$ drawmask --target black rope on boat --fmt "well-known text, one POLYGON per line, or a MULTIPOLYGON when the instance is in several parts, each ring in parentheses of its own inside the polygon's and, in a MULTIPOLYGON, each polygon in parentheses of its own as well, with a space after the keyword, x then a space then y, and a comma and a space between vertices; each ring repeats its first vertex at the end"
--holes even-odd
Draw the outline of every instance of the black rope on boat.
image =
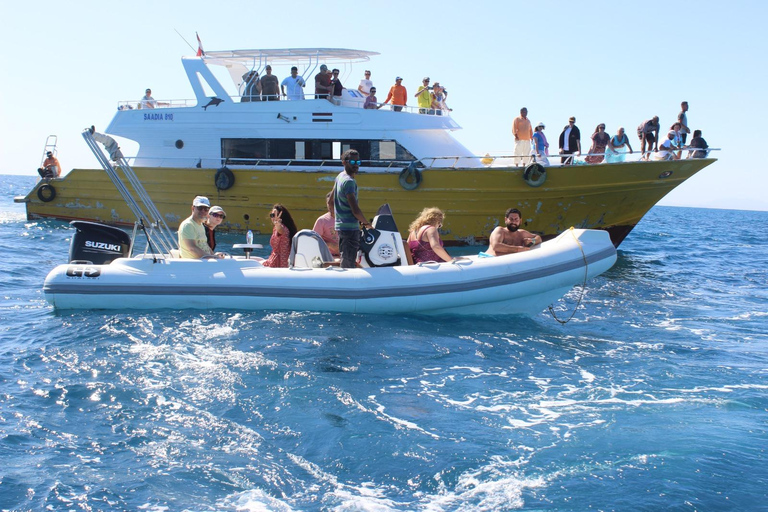
POLYGON ((582 245, 574 233, 573 226, 570 230, 580 249, 584 263, 585 270, 583 284, 582 282, 580 296, 574 309, 570 316, 566 320, 562 320, 557 317, 552 304, 548 305, 548 309, 554 319, 562 325, 566 324, 573 318, 581 303, 585 293, 588 274, 588 262, 582 245))

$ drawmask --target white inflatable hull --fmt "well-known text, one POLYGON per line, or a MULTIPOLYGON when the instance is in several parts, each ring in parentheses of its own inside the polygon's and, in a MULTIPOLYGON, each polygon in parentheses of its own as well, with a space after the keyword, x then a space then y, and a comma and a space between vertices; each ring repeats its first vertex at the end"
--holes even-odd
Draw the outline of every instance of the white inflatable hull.
POLYGON ((528 252, 490 258, 472 257, 464 261, 380 268, 341 269, 337 267, 275 269, 264 267, 257 261, 241 258, 210 260, 154 259, 148 256, 118 259, 107 265, 66 264, 58 266, 47 276, 43 289, 46 299, 58 309, 189 309, 290 310, 386 314, 506 314, 535 315, 575 286, 608 270, 616 262, 616 251, 607 232, 598 230, 570 230, 528 252))

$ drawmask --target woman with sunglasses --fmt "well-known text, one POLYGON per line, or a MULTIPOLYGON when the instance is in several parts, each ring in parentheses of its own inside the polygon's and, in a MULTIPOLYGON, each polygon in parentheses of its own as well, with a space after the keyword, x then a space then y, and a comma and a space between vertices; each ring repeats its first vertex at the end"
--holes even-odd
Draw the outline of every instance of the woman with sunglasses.
POLYGON ((287 268, 290 254, 291 241, 297 230, 295 223, 289 211, 282 205, 278 203, 274 205, 270 214, 270 218, 273 224, 273 232, 270 241, 272 252, 269 257, 262 265, 275 268, 287 268))
POLYGON ((215 251, 216 243, 214 230, 221 224, 226 217, 226 215, 222 207, 218 206, 213 206, 209 211, 208 216, 203 224, 205 231, 207 242, 212 251, 215 251))
POLYGON ((606 148, 610 140, 610 136, 605 131, 605 124, 600 123, 596 128, 595 131, 591 137, 593 142, 592 146, 589 151, 590 154, 585 158, 585 161, 590 164, 597 164, 603 162, 606 148))

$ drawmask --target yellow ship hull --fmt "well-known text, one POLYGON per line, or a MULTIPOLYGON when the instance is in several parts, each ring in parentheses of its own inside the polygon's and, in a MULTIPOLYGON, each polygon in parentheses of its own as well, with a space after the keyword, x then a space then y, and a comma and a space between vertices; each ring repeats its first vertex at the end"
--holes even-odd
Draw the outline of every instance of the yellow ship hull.
MULTIPOLYGON (((535 188, 527 184, 521 168, 425 169, 421 184, 412 191, 400 186, 398 173, 362 173, 357 177, 361 210, 371 218, 381 204, 389 203, 402 234, 423 207, 436 206, 447 212, 441 238, 449 245, 485 244, 492 229, 501 223, 505 209, 515 207, 523 212, 524 228, 548 240, 570 227, 604 229, 609 231, 614 245, 618 246, 649 209, 673 189, 715 160, 711 159, 688 159, 679 161, 637 162, 548 168, 545 184, 535 188)), ((331 190, 337 171, 310 172, 233 169, 235 183, 229 190, 217 190, 213 180, 216 169, 138 168, 134 171, 169 226, 174 229, 189 215, 192 199, 197 195, 204 195, 227 211, 227 219, 220 229, 242 231, 250 229, 259 234, 271 234, 272 227, 268 214, 273 204, 280 202, 290 210, 299 229, 312 227, 316 218, 325 211, 325 194, 331 190)), ((47 183, 55 189, 55 197, 45 203, 38 195, 39 183, 24 199, 29 219, 87 220, 119 225, 133 225, 135 218, 104 171, 91 169, 75 169, 62 178, 47 183)))

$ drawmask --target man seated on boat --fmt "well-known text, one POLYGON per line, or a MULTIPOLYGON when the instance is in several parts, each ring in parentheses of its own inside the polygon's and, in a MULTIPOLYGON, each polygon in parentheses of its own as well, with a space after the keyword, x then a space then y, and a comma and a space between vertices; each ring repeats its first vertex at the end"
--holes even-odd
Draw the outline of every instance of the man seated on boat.
POLYGON ((325 242, 330 252, 335 258, 339 258, 339 238, 335 226, 333 193, 329 192, 326 196, 326 200, 327 212, 316 219, 313 229, 325 242))
POLYGON ((667 139, 663 143, 659 145, 658 152, 653 156, 657 160, 673 160, 678 158, 675 152, 678 148, 678 146, 675 142, 676 134, 673 130, 668 133, 667 139))
POLYGON ((687 146, 691 149, 698 149, 695 151, 690 151, 687 158, 706 158, 708 152, 707 150, 709 146, 705 140, 702 136, 702 130, 694 130, 693 137, 689 146, 687 146))
POLYGON ((38 172, 42 178, 47 179, 59 177, 61 173, 61 166, 58 160, 50 150, 46 154, 47 157, 44 161, 41 168, 38 169, 38 172))
POLYGON ((505 227, 498 226, 493 231, 489 240, 489 247, 485 253, 492 256, 497 256, 520 252, 527 251, 537 244, 541 244, 542 240, 540 236, 519 228, 521 221, 521 212, 515 208, 509 208, 505 214, 505 227))
POLYGON ((191 210, 191 216, 186 219, 180 224, 178 232, 178 240, 181 257, 189 259, 198 259, 207 256, 219 258, 225 257, 223 253, 213 253, 208 243, 203 222, 207 219, 210 208, 210 202, 207 197, 201 196, 195 196, 191 210))

